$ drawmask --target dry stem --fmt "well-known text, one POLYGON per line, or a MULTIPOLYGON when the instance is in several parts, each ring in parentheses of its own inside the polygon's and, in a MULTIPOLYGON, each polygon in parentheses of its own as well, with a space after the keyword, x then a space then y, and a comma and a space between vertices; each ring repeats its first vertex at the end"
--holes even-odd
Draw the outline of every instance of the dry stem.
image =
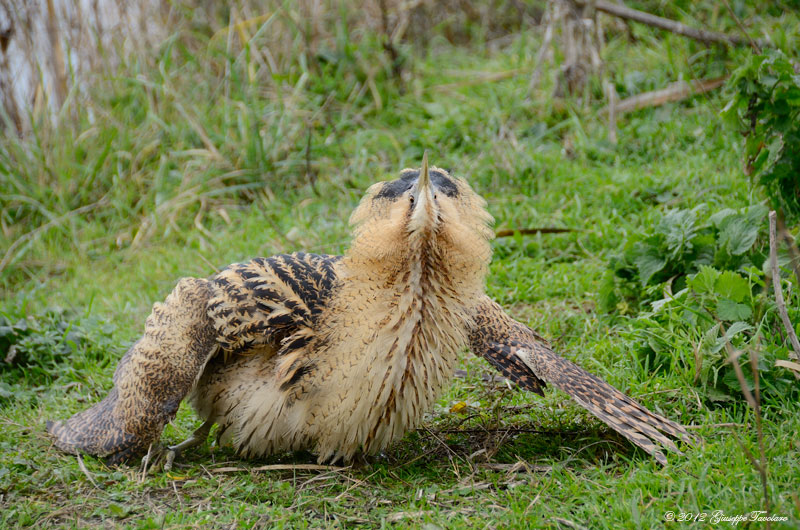
MULTIPOLYGON (((724 344, 729 356, 728 361, 733 367, 742 392, 749 405, 753 408, 756 420, 757 435, 759 450, 759 460, 756 459, 738 437, 736 431, 732 431, 734 436, 753 466, 758 472, 761 480, 765 509, 768 515, 771 510, 771 503, 769 495, 767 467, 763 437, 762 417, 760 410, 760 391, 758 366, 758 355, 755 347, 749 348, 749 358, 754 381, 754 395, 749 389, 741 367, 738 360, 741 352, 734 349, 728 338, 724 327, 720 321, 720 329, 724 336, 724 344)), ((770 524, 767 520, 765 528, 770 529, 770 524)))
POLYGON ((771 264, 772 280, 777 308, 781 318, 796 359, 800 359, 800 343, 794 329, 788 314, 780 285, 780 272, 778 266, 777 256, 776 213, 774 210, 769 213, 770 237, 770 258, 771 264))

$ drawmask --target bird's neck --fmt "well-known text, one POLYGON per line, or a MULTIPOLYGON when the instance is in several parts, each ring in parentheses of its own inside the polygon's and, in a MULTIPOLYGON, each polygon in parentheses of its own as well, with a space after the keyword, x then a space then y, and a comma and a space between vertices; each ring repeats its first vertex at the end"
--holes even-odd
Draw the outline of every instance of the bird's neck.
POLYGON ((455 261, 445 248, 429 243, 429 238, 409 239, 406 252, 394 254, 388 259, 347 255, 343 263, 348 280, 343 294, 359 298, 365 303, 359 304, 369 315, 363 315, 376 324, 372 329, 398 339, 399 344, 417 345, 434 353, 441 349, 436 339, 443 335, 442 340, 452 334, 452 328, 467 328, 466 319, 471 307, 483 293, 485 266, 453 267, 455 261), (357 290, 358 294, 346 294, 348 288, 357 290))

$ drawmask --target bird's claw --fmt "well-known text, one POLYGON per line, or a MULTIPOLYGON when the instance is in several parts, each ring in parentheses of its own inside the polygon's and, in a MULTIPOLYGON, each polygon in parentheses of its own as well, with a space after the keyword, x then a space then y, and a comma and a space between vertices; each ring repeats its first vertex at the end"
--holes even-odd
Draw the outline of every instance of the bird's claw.
POLYGON ((152 475, 161 471, 166 472, 171 471, 175 459, 180 452, 180 448, 173 446, 165 447, 160 444, 152 444, 149 448, 147 454, 143 457, 140 468, 141 476, 152 475))
POLYGON ((200 445, 206 441, 209 431, 214 423, 208 420, 194 431, 190 437, 178 444, 164 448, 161 444, 155 444, 151 445, 146 456, 143 458, 141 471, 143 476, 149 473, 154 473, 160 470, 166 472, 171 471, 175 459, 183 450, 200 445))
POLYGON ((159 444, 151 444, 148 448, 147 452, 142 458, 139 471, 143 477, 154 472, 160 460, 160 456, 163 451, 163 447, 159 444))
POLYGON ((175 446, 171 446, 167 448, 164 461, 163 470, 167 472, 171 471, 175 459, 180 453, 180 449, 175 446))

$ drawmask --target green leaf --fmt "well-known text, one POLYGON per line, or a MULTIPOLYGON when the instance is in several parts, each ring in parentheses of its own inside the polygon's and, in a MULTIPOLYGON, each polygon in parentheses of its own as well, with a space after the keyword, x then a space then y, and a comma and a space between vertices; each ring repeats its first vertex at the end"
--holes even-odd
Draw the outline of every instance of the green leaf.
POLYGON ((723 349, 726 342, 731 342, 735 336, 746 331, 753 329, 751 325, 745 322, 738 321, 733 323, 726 329, 726 333, 722 336, 717 336, 720 324, 718 324, 709 329, 704 335, 704 344, 708 344, 710 353, 716 353, 723 349))
POLYGON ((123 506, 115 503, 112 503, 108 505, 109 512, 114 516, 120 518, 126 517, 131 512, 131 508, 127 506, 123 506))
POLYGON ((751 222, 743 215, 736 215, 735 217, 726 219, 724 226, 720 233, 720 245, 722 245, 727 249, 728 253, 735 256, 743 254, 751 248, 757 237, 759 232, 759 226, 751 222))
POLYGON ((740 302, 751 295, 749 284, 747 280, 735 272, 731 271, 723 271, 717 279, 714 287, 716 292, 720 297, 729 299, 735 302, 740 302))
POLYGON ((768 207, 762 204, 757 204, 749 207, 745 210, 745 214, 750 222, 756 225, 763 225, 767 216, 769 211, 768 207))
POLYGON ((697 211, 705 205, 702 205, 692 210, 672 210, 666 213, 656 227, 656 231, 664 236, 667 248, 672 254, 673 257, 677 257, 685 250, 690 250, 692 247, 691 241, 695 236, 697 229, 695 225, 696 221, 697 211))
MULTIPOLYGON (((730 369, 722 378, 723 383, 731 389, 741 391, 741 385, 737 376, 734 370, 730 369)), ((745 384, 750 391, 754 390, 755 386, 752 373, 749 369, 744 369, 743 373, 745 384)), ((736 362, 741 362, 737 360, 736 362)))
POLYGON ((598 302, 600 310, 605 313, 608 313, 612 311, 619 301, 619 297, 616 292, 616 284, 615 275, 613 271, 609 269, 604 274, 598 293, 598 302))
POLYGON ((717 314, 720 319, 728 321, 736 321, 749 319, 752 315, 752 310, 748 305, 737 303, 726 299, 718 301, 717 310, 717 314))
POLYGON ((688 280, 688 284, 696 293, 705 293, 714 292, 716 281, 721 273, 712 267, 703 265, 702 265, 699 272, 695 276, 688 280))
POLYGON ((647 340, 648 344, 654 353, 661 353, 672 350, 672 347, 663 338, 651 334, 647 336, 647 340))
POLYGON ((663 269, 666 264, 666 260, 656 249, 650 248, 646 248, 644 252, 636 256, 633 261, 638 270, 642 285, 646 285, 652 276, 663 269))
POLYGON ((728 402, 735 401, 733 397, 726 393, 713 387, 708 387, 706 390, 706 395, 710 401, 715 402, 728 402))
POLYGON ((760 171, 765 173, 771 170, 781 157, 782 157, 785 146, 785 144, 782 136, 776 134, 766 149, 767 149, 768 156, 765 165, 757 169, 760 171))
POLYGON ((709 221, 713 225, 718 228, 721 228, 724 220, 733 215, 737 214, 736 210, 730 208, 726 208, 719 211, 710 216, 709 221))
POLYGON ((703 335, 702 345, 712 350, 712 354, 719 350, 719 348, 714 347, 718 345, 718 339, 720 327, 720 323, 716 323, 709 328, 703 335))
POLYGON ((699 267, 704 265, 708 266, 714 263, 715 252, 717 244, 716 237, 710 231, 706 233, 699 233, 694 239, 692 243, 694 247, 694 266, 699 267))
POLYGON ((726 330, 725 336, 727 337, 730 342, 733 338, 737 335, 742 332, 752 330, 753 326, 745 322, 738 321, 731 324, 726 330))

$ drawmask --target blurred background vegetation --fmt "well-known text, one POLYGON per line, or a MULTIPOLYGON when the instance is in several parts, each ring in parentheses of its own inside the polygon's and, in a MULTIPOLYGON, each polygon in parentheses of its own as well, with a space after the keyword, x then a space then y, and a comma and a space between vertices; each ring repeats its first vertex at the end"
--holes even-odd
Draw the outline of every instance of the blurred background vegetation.
MULTIPOLYGON (((789 328, 800 332, 800 299, 797 249, 800 143, 800 22, 797 2, 746 0, 586 2, 532 0, 216 1, 0 0, 0 402, 5 430, 0 435, 0 505, 8 524, 125 521, 145 526, 192 525, 216 516, 227 522, 267 520, 299 525, 308 513, 291 508, 299 498, 317 514, 340 514, 319 523, 404 521, 448 526, 558 524, 548 506, 562 519, 605 528, 638 518, 631 526, 657 527, 665 510, 769 510, 800 518, 797 400, 799 364, 789 328), (197 515, 173 515, 159 499, 156 519, 149 516, 147 486, 171 495, 176 478, 160 477, 137 485, 98 462, 86 462, 92 475, 107 481, 108 492, 90 494, 91 515, 68 498, 69 487, 94 491, 77 464, 49 449, 42 422, 81 409, 108 389, 116 361, 137 336, 153 302, 166 295, 180 276, 209 276, 232 261, 296 250, 339 253, 348 245, 347 217, 366 187, 420 161, 427 148, 434 163, 465 177, 487 199, 498 229, 513 235, 497 238, 488 292, 553 341, 558 349, 658 411, 698 428, 706 443, 664 470, 608 441, 614 436, 556 395, 542 400, 481 381, 485 363, 465 356, 466 379, 460 378, 431 417, 430 428, 448 447, 431 446, 428 428, 408 437, 377 470, 378 485, 354 471, 361 484, 351 492, 347 479, 321 481, 336 497, 311 489, 288 490, 274 483, 267 503, 257 475, 223 478, 184 490, 197 515), (475 467, 471 455, 485 448, 488 463, 536 462, 553 470, 522 481, 475 467), (617 5, 702 32, 692 38, 610 13, 617 5), (471 513, 459 503, 465 474, 484 484, 471 513), (777 209, 777 278, 771 270, 768 210, 777 209), (215 487, 230 487, 232 503, 202 504, 215 487), (470 414, 464 425, 449 405, 464 402, 470 414), (611 489, 625 498, 621 509, 605 506, 611 489), (774 294, 776 284, 783 293, 787 328, 774 294), (253 518, 242 517, 232 506, 256 510, 253 518), (550 435, 520 433, 532 426, 550 435)), ((165 436, 181 439, 194 427, 191 411, 183 409, 165 436)), ((205 448, 180 473, 193 477, 216 452, 205 448)))

